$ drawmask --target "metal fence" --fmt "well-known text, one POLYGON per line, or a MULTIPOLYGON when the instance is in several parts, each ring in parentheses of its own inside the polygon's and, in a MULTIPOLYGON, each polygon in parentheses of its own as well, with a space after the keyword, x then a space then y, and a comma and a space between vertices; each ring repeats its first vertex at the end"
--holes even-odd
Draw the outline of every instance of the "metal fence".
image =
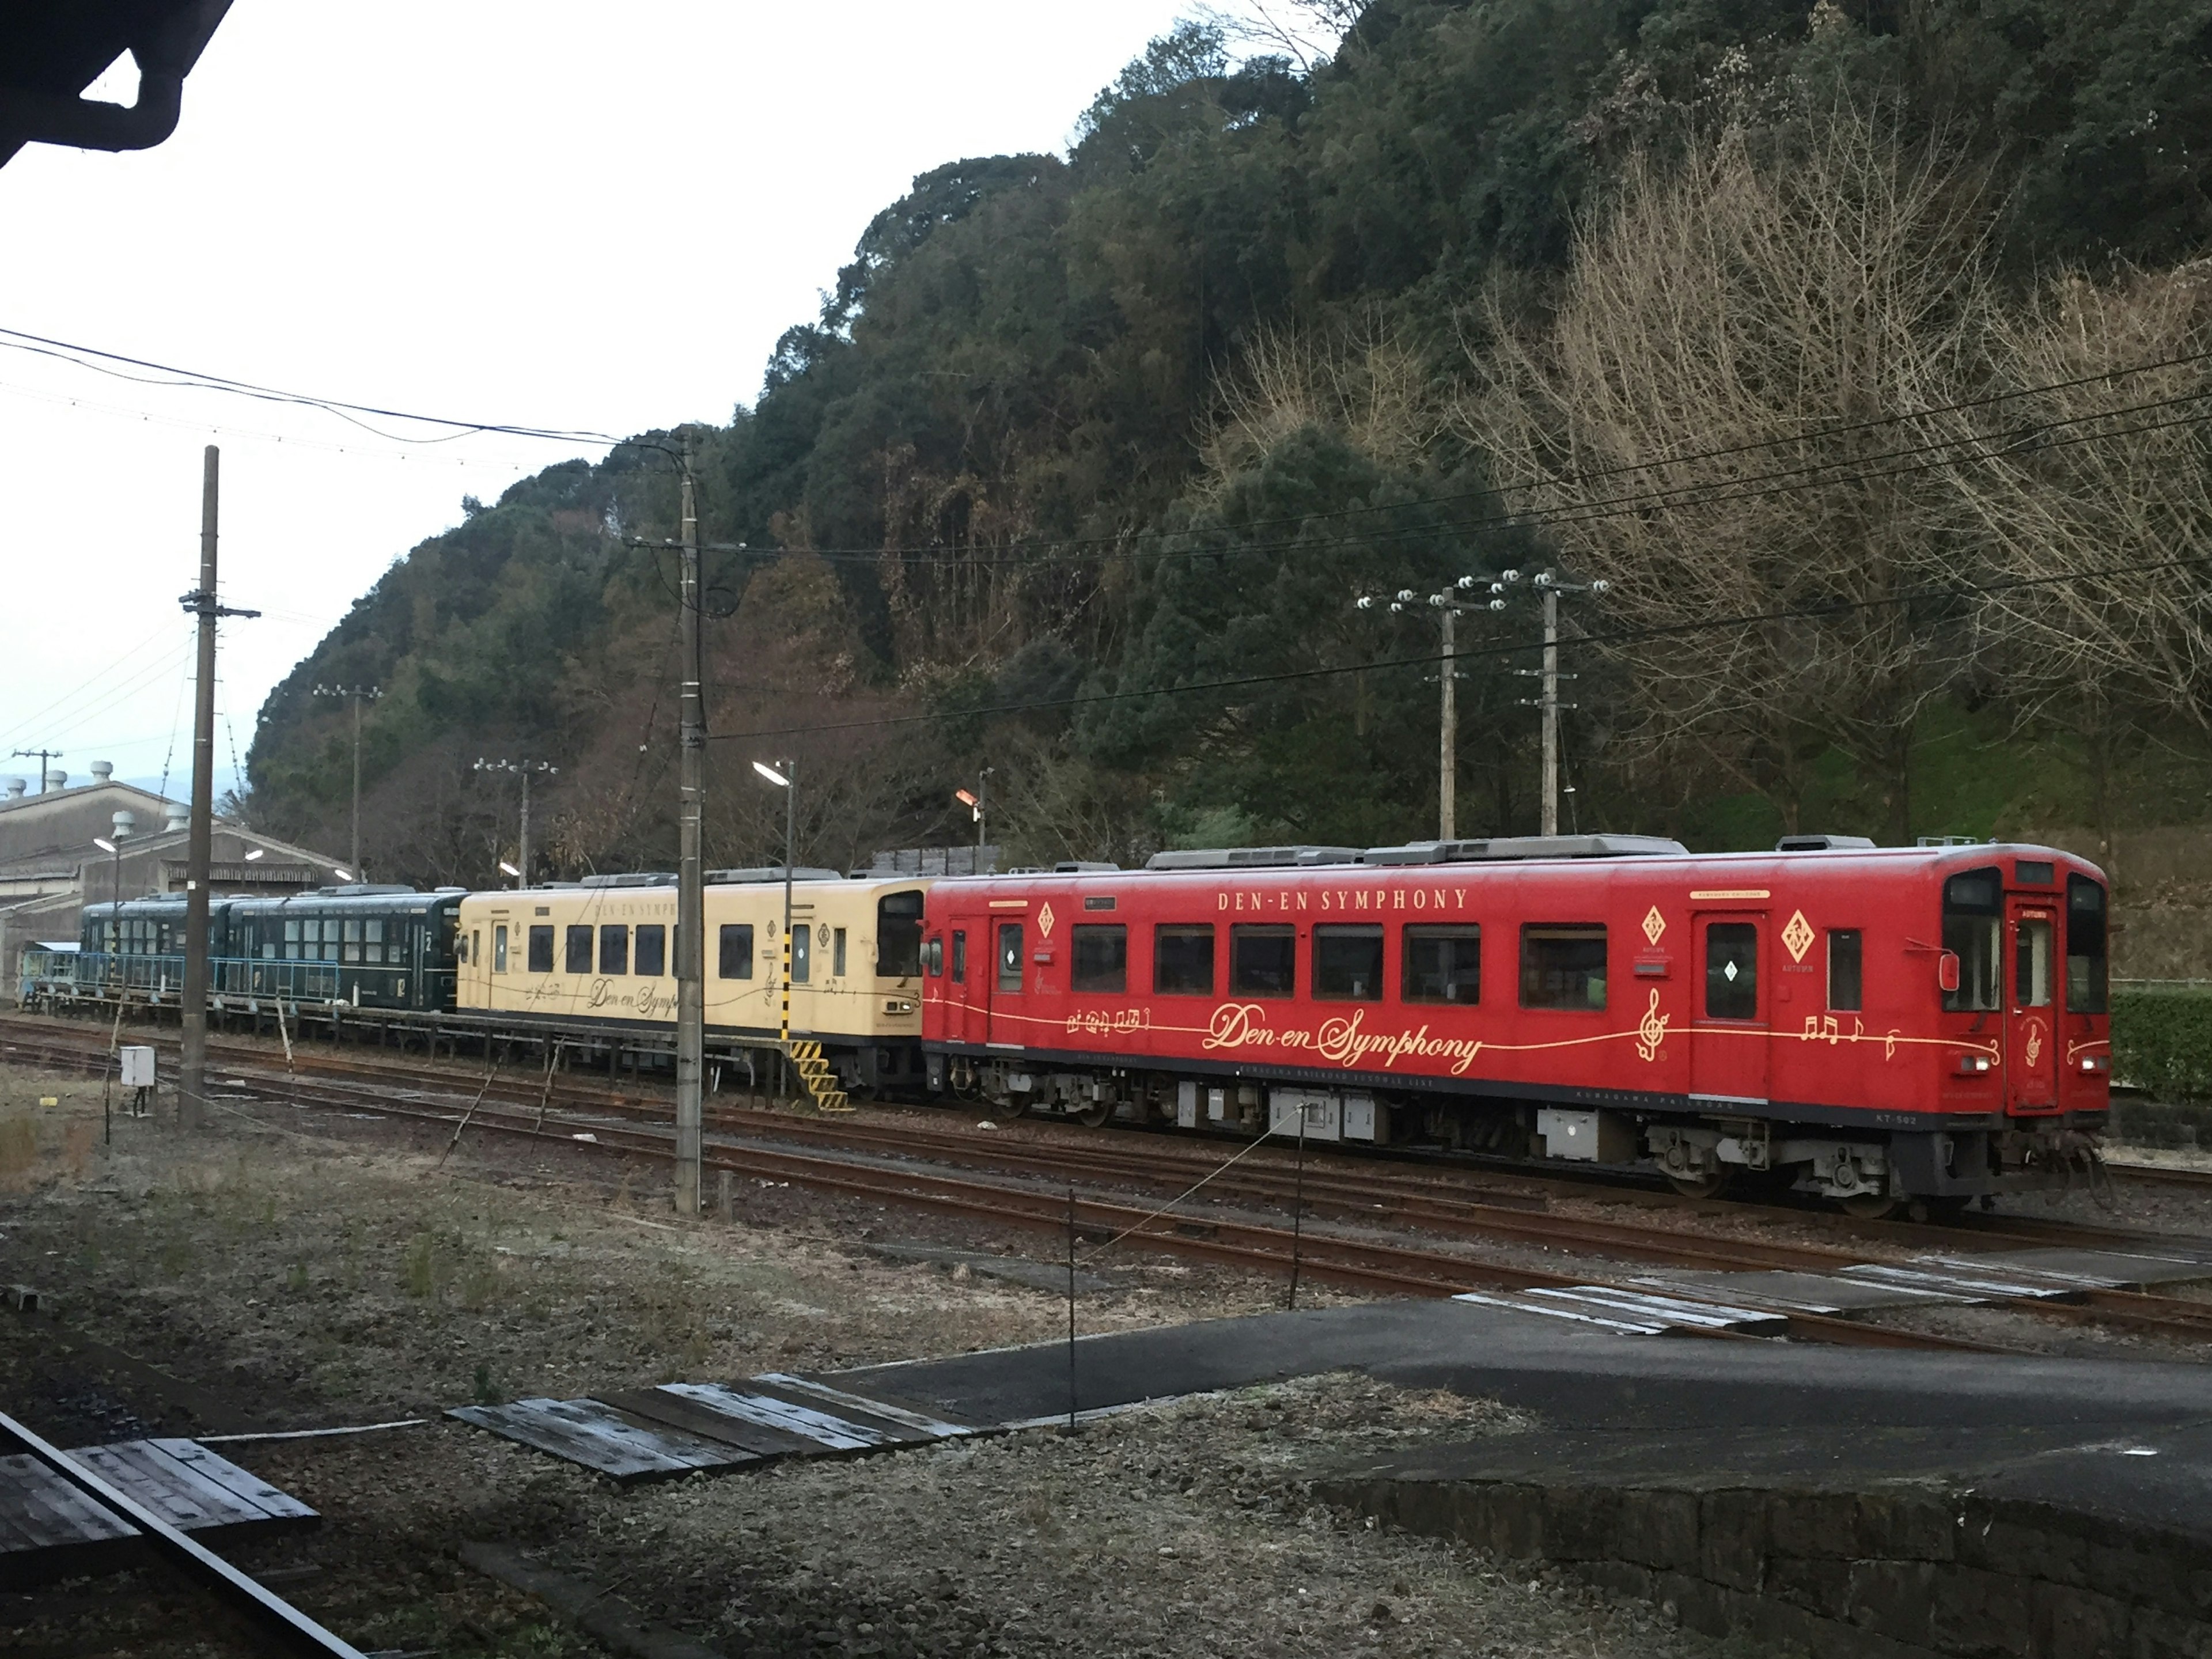
MULTIPOLYGON (((156 956, 84 951, 25 951, 21 965, 21 997, 25 1003, 54 998, 127 996, 160 1002, 181 996, 185 958, 181 954, 156 956)), ((340 995, 340 964, 336 963, 219 957, 210 960, 210 994, 216 996, 269 997, 289 1002, 330 1003, 340 995)))

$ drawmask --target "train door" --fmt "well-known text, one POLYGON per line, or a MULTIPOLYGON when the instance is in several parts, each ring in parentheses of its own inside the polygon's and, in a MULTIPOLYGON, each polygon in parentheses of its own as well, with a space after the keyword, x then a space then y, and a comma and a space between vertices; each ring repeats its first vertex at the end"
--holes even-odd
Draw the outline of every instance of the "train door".
POLYGON ((1692 994, 1695 1000, 1690 1044, 1690 1092, 1693 1103, 1765 1105, 1768 1100, 1769 1016, 1771 989, 1762 982, 1772 964, 1766 960, 1765 916, 1758 913, 1700 913, 1693 918, 1696 963, 1692 994))
POLYGON ((1024 919, 1018 916, 994 916, 991 921, 992 959, 987 969, 989 977, 989 1041, 997 1046, 1019 1046, 1027 1041, 1025 1024, 1020 1014, 1025 968, 1024 919))
POLYGON ((988 1040, 989 956, 986 933, 988 923, 973 917, 960 919, 949 929, 947 939, 946 1036, 951 1042, 980 1044, 988 1040))
POLYGON ((2007 1010, 2006 1092, 2008 1110, 2017 1115, 2057 1110, 2056 1043, 2054 1029, 2057 908, 2051 898, 2014 896, 2008 902, 2007 928, 2011 969, 2007 1010))

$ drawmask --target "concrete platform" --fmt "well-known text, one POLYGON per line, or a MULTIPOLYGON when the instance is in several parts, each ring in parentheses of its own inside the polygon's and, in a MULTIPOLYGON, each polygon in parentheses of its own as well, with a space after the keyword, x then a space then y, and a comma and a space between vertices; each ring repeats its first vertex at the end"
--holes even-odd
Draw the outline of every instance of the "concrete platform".
MULTIPOLYGON (((1498 1398, 1540 1417, 1544 1431, 1312 1472, 1322 1497, 1395 1523, 1561 1565, 1612 1589, 1670 1604, 1697 1629, 1853 1659, 1927 1655, 2212 1659, 2212 1370, 2187 1364, 1892 1351, 1746 1341, 1624 1339, 1604 1329, 1474 1303, 1422 1301, 1271 1315, 1100 1337, 1077 1343, 1073 1406, 1082 1412, 1346 1369, 1400 1384, 1498 1398)), ((1064 1343, 836 1373, 823 1381, 861 1393, 883 1392, 970 1420, 1009 1423, 1065 1415, 1072 1403, 1064 1343)))

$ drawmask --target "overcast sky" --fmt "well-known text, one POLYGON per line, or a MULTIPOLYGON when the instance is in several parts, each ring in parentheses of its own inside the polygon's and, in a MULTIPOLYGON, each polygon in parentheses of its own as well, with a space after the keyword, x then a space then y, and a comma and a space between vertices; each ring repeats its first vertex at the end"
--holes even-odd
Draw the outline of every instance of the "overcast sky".
MULTIPOLYGON (((238 0, 186 86, 182 123, 167 143, 136 155, 28 148, 0 170, 0 327, 325 397, 474 420, 621 434, 693 419, 720 421, 755 397, 775 338, 811 314, 869 219, 922 171, 959 156, 1061 148, 1090 98, 1185 9, 1185 1, 853 0, 836 8, 688 0, 612 7, 570 0, 406 0, 374 8, 238 0)), ((264 696, 397 556, 457 520, 465 493, 490 500, 514 479, 581 449, 485 438, 411 449, 318 412, 115 380, 12 349, 0 349, 0 776, 36 773, 7 750, 58 746, 75 781, 98 759, 181 794, 190 776, 190 627, 176 600, 196 582, 203 446, 222 447, 222 597, 264 616, 225 625, 217 690, 218 775, 244 757, 264 696)), ((136 82, 127 67, 100 88, 127 102, 136 82)))

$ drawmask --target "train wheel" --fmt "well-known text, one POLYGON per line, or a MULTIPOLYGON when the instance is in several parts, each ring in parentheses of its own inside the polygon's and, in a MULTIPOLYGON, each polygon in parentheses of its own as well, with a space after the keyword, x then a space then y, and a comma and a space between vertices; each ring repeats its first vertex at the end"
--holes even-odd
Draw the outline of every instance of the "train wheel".
POLYGON ((1096 1103, 1075 1114, 1077 1121, 1085 1127, 1097 1128, 1104 1127, 1113 1115, 1115 1103, 1109 1100, 1096 1103))
POLYGON ((1844 1213, 1855 1219, 1876 1220, 1886 1218, 1899 1207, 1900 1200, 1886 1194, 1863 1193, 1844 1197, 1838 1201, 1844 1213))
POLYGON ((1691 1200, 1709 1200, 1719 1196, 1729 1184, 1731 1171, 1726 1166, 1707 1173, 1693 1176, 1681 1176, 1668 1173, 1665 1178, 1679 1194, 1691 1200))

